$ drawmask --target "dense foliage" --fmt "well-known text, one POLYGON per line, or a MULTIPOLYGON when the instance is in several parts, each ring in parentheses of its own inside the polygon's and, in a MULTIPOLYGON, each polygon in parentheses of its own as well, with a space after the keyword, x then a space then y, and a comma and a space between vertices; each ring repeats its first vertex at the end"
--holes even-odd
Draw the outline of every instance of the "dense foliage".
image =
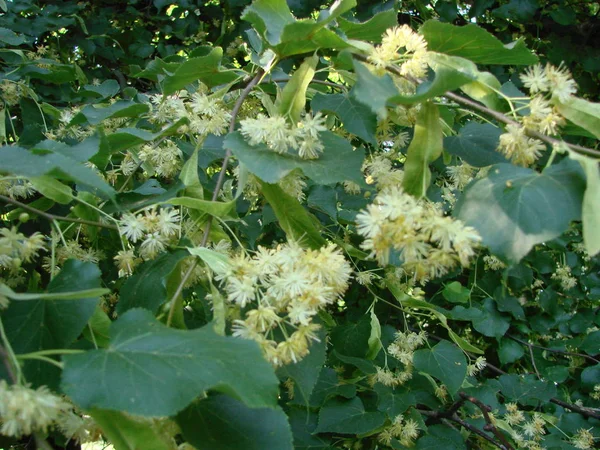
POLYGON ((467 449, 591 449, 600 441, 600 177, 598 167, 600 131, 598 2, 557 0, 454 0, 387 2, 264 0, 195 0, 0 1, 0 341, 0 448, 78 448, 86 442, 106 442, 118 449, 467 449))

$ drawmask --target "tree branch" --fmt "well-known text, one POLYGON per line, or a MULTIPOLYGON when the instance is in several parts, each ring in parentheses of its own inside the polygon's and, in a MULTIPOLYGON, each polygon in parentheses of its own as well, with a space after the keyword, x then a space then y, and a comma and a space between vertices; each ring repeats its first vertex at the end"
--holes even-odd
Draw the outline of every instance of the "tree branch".
POLYGON ((534 344, 529 343, 520 339, 510 335, 505 335, 509 338, 517 342, 527 346, 531 348, 531 347, 536 348, 550 352, 564 355, 569 356, 581 357, 582 358, 587 359, 596 364, 600 364, 600 361, 588 355, 572 352, 549 348, 534 344))
POLYGON ((464 392, 460 392, 459 395, 461 398, 472 403, 478 407, 482 412, 487 425, 484 426, 484 430, 492 432, 496 437, 504 446, 508 450, 514 450, 511 444, 507 441, 505 437, 497 428, 494 424, 489 415, 491 408, 487 405, 484 404, 479 400, 474 397, 468 395, 464 392))
MULTIPOLYGON (((232 111, 229 127, 229 133, 235 131, 235 125, 237 117, 244 101, 253 89, 260 81, 264 74, 263 70, 259 69, 256 74, 244 88, 236 102, 232 111)), ((174 315, 175 307, 177 298, 181 295, 184 286, 191 276, 197 264, 197 257, 184 275, 171 299, 170 307, 166 325, 170 326, 174 315)), ((225 175, 231 155, 230 149, 226 149, 225 155, 216 185, 211 200, 216 201, 225 179, 225 175)), ((204 247, 208 244, 210 228, 212 224, 213 217, 209 216, 206 223, 202 240, 199 246, 204 247)))
POLYGON ((119 228, 116 225, 108 224, 81 219, 61 216, 56 215, 42 211, 19 201, 3 195, 0 195, 0 200, 6 203, 15 205, 27 211, 31 212, 44 218, 50 221, 61 221, 81 224, 116 230, 119 228))

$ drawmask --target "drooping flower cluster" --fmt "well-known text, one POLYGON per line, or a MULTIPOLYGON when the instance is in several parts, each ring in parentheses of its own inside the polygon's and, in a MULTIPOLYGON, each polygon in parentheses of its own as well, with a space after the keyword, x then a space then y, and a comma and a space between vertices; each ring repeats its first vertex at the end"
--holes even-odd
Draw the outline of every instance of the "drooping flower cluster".
POLYGON ((391 158, 384 154, 376 154, 364 162, 362 169, 366 175, 366 181, 369 185, 375 183, 378 190, 382 190, 396 186, 401 185, 405 173, 400 169, 394 168, 391 158))
POLYGON ((290 126, 284 117, 280 116, 268 117, 261 113, 255 118, 248 118, 240 121, 242 134, 248 141, 250 145, 266 144, 272 150, 283 155, 290 149, 296 150, 302 159, 316 159, 324 149, 319 137, 319 133, 327 130, 324 117, 318 112, 315 116, 307 113, 295 127, 290 126))
POLYGON ((402 74, 416 78, 420 78, 426 75, 427 67, 427 44, 423 37, 416 33, 407 25, 403 25, 388 29, 383 36, 381 45, 375 46, 368 58, 370 63, 374 65, 378 73, 384 73, 387 65, 392 64, 400 64, 400 70, 402 74))
POLYGON ((37 232, 28 237, 17 231, 16 227, 9 228, 4 228, 0 229, 0 275, 8 275, 6 282, 9 285, 14 286, 18 282, 23 271, 22 264, 30 262, 37 256, 39 252, 45 250, 45 237, 41 233, 37 232))
MULTIPOLYGON (((148 164, 152 167, 155 174, 161 177, 171 178, 178 173, 182 166, 182 152, 174 141, 170 140, 166 140, 158 145, 149 144, 143 145, 138 155, 141 161, 148 164)), ((125 175, 126 170, 122 171, 125 175)))
POLYGON ((392 252, 403 269, 414 281, 422 284, 430 280, 444 275, 460 264, 464 267, 468 266, 470 259, 475 253, 474 249, 481 239, 474 228, 465 225, 459 220, 446 216, 431 203, 425 200, 418 200, 398 188, 391 188, 380 193, 366 211, 361 211, 356 217, 358 233, 366 238, 361 247, 370 252, 370 257, 375 257, 381 265, 389 265, 392 252))
POLYGON ((383 444, 387 446, 392 446, 393 440, 398 440, 403 447, 411 447, 414 445, 414 441, 419 435, 419 425, 413 418, 405 419, 403 415, 399 415, 394 418, 391 425, 383 430, 378 436, 378 440, 383 444))
MULTIPOLYGON (((136 214, 130 213, 125 213, 119 222, 120 234, 124 236, 133 244, 140 242, 139 255, 145 260, 152 260, 160 253, 166 250, 169 241, 179 236, 181 228, 179 211, 172 208, 159 208, 153 207, 136 214)), ((116 263, 119 268, 119 277, 131 275, 135 267, 141 260, 135 254, 134 250, 124 250, 119 252, 115 258, 116 263)))
POLYGON ((0 433, 6 436, 19 437, 40 431, 44 432, 57 421, 61 414, 71 409, 71 405, 58 396, 52 393, 46 386, 42 386, 35 390, 19 384, 8 385, 5 380, 0 380, 0 416, 2 424, 0 433))
POLYGON ((395 341, 388 346, 387 351, 389 355, 402 363, 402 369, 393 369, 377 367, 376 372, 372 377, 372 383, 378 382, 386 386, 393 387, 400 386, 412 378, 413 370, 413 359, 415 350, 427 342, 427 336, 425 332, 418 333, 397 331, 395 335, 395 341))
POLYGON ((36 192, 32 185, 29 181, 25 180, 0 180, 0 194, 7 196, 13 199, 27 198, 31 196, 36 192))
MULTIPOLYGON (((65 245, 59 246, 55 249, 54 259, 52 256, 47 256, 43 258, 43 268, 49 273, 56 274, 68 259, 74 259, 85 262, 96 264, 102 259, 104 258, 104 253, 100 250, 89 247, 85 247, 77 240, 73 239, 65 240, 65 245)), ((53 233, 53 238, 55 241, 61 239, 57 234, 53 233)))
POLYGON ((266 359, 276 366, 297 362, 308 354, 310 342, 318 339, 317 332, 319 325, 313 323, 313 317, 322 309, 336 301, 347 288, 351 272, 350 266, 336 246, 330 244, 318 250, 303 249, 294 241, 274 249, 260 248, 252 257, 241 254, 231 258, 228 268, 216 276, 226 293, 227 301, 243 310, 243 319, 234 320, 233 335, 259 342, 266 359))
POLYGON ((555 280, 559 281, 560 285, 561 285, 562 289, 566 291, 571 289, 577 285, 577 279, 571 275, 571 268, 566 265, 558 265, 555 272, 552 274, 551 278, 555 280))
POLYGON ((526 88, 533 94, 542 93, 550 93, 551 97, 556 100, 563 103, 567 102, 573 94, 577 93, 577 86, 571 75, 570 71, 562 65, 558 67, 548 64, 544 67, 540 64, 536 64, 528 69, 525 73, 520 76, 521 80, 526 88))
POLYGON ((523 166, 528 166, 534 163, 541 156, 542 152, 546 147, 544 143, 538 139, 529 137, 526 133, 526 128, 516 124, 509 124, 506 128, 506 132, 500 136, 498 150, 514 163, 523 166))

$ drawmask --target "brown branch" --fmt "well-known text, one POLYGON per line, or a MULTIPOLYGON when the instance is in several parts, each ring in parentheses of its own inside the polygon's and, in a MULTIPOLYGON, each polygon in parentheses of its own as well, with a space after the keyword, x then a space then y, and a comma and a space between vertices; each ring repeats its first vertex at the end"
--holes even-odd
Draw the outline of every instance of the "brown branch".
MULTIPOLYGON (((509 124, 521 126, 518 122, 499 112, 493 110, 480 103, 449 91, 442 94, 457 103, 464 105, 483 113, 505 124, 509 124)), ((536 131, 525 129, 526 134, 552 145, 560 144, 564 143, 568 148, 576 152, 590 156, 600 157, 600 150, 593 149, 581 146, 550 137, 536 131)), ((416 84, 420 84, 424 81, 402 74, 398 67, 391 65, 387 65, 386 70, 395 75, 408 80, 416 84)), ((365 63, 369 63, 368 57, 360 54, 353 54, 354 58, 365 63)))
POLYGON ((464 400, 474 404, 482 411, 486 424, 484 427, 484 430, 492 432, 496 437, 504 446, 508 450, 514 450, 514 447, 507 441, 505 436, 500 432, 494 424, 489 414, 491 410, 490 406, 486 405, 479 400, 474 397, 470 396, 464 392, 460 392, 459 395, 464 400))
POLYGON ((578 413, 587 417, 591 417, 600 420, 600 412, 596 409, 581 407, 577 405, 567 403, 559 399, 555 398, 550 398, 550 402, 578 413))
POLYGON ((600 364, 600 361, 588 355, 572 352, 549 348, 534 344, 529 343, 520 339, 510 335, 505 335, 509 338, 517 342, 527 346, 536 348, 550 352, 564 355, 569 356, 581 357, 582 358, 587 359, 597 364, 600 364))
POLYGON ((116 225, 108 224, 81 219, 61 216, 56 215, 42 211, 19 201, 3 195, 0 195, 0 200, 6 203, 15 205, 27 211, 31 212, 44 218, 50 221, 61 221, 81 224, 116 230, 119 228, 116 225))
MULTIPOLYGON (((235 104, 231 114, 231 118, 229 126, 229 133, 233 132, 235 128, 236 119, 244 101, 253 89, 260 81, 264 74, 263 70, 259 69, 254 77, 250 81, 241 93, 235 104)), ((197 257, 184 275, 175 292, 172 297, 169 312, 167 319, 166 325, 170 326, 174 315, 176 300, 181 294, 184 286, 191 276, 198 262, 197 257)), ((211 200, 216 201, 225 180, 225 175, 231 155, 230 149, 226 149, 225 155, 216 185, 211 200)), ((206 223, 202 240, 199 246, 205 247, 208 242, 210 229, 212 224, 213 217, 209 216, 206 223)))

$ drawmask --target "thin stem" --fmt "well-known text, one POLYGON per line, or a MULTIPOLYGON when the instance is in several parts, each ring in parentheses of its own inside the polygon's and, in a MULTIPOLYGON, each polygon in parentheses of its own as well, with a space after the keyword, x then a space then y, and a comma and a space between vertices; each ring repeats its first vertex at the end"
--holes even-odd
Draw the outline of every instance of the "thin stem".
POLYGON ((16 206, 40 216, 50 221, 61 221, 81 224, 116 230, 119 228, 115 225, 108 224, 97 222, 91 221, 83 219, 60 216, 45 212, 33 207, 19 201, 3 195, 0 195, 0 200, 6 203, 15 205, 16 206))
POLYGON ((64 366, 63 365, 62 363, 51 358, 45 356, 31 355, 18 355, 17 358, 21 360, 39 360, 53 365, 62 370, 64 366))
MULTIPOLYGON (((229 132, 232 133, 235 129, 236 119, 244 101, 253 89, 261 80, 264 75, 264 71, 260 68, 254 77, 250 81, 241 93, 235 104, 231 114, 231 120, 229 126, 229 132)), ((166 323, 167 327, 171 325, 174 314, 177 299, 181 294, 185 285, 191 276, 198 263, 197 257, 190 266, 182 278, 176 290, 171 299, 168 317, 166 323)), ((230 149, 226 149, 225 155, 219 175, 212 197, 212 201, 216 201, 225 180, 225 175, 231 155, 230 149)), ((212 223, 213 216, 209 216, 205 226, 202 240, 200 244, 201 247, 206 247, 209 238, 209 234, 212 223)))
POLYGON ((22 354, 17 355, 17 358, 43 356, 63 355, 68 354, 80 354, 86 351, 79 349, 49 349, 47 350, 43 350, 22 354))
POLYGON ((538 345, 529 343, 511 335, 507 335, 507 337, 517 342, 527 346, 536 348, 544 350, 550 352, 564 355, 569 356, 581 357, 582 358, 587 359, 597 364, 600 364, 600 361, 588 355, 572 352, 555 349, 552 349, 538 345))
POLYGON ((477 406, 481 411, 484 417, 486 424, 484 430, 492 432, 496 437, 504 446, 508 450, 514 450, 514 447, 507 441, 505 436, 498 430, 491 419, 489 415, 491 408, 487 405, 484 404, 479 400, 474 397, 470 396, 463 392, 460 392, 459 394, 461 398, 477 406))
POLYGON ((1 348, 0 356, 1 356, 7 369, 9 375, 15 384, 21 380, 22 374, 20 365, 10 344, 5 332, 2 320, 0 319, 0 337, 2 341, 1 348))

